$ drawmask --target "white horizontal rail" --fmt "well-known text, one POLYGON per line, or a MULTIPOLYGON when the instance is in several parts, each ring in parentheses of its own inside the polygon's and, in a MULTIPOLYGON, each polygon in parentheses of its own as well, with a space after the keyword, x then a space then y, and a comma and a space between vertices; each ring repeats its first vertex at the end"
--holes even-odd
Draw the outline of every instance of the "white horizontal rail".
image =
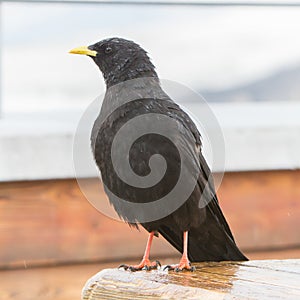
POLYGON ((91 4, 114 5, 145 5, 168 6, 230 6, 234 6, 257 7, 300 7, 300 2, 296 1, 291 2, 277 1, 222 1, 185 1, 151 0, 139 1, 141 0, 77 0, 0 0, 0 2, 16 2, 41 3, 59 3, 82 4, 91 4))
MULTIPOLYGON (((300 103, 276 103, 223 104, 215 104, 211 106, 220 124, 224 134, 225 144, 226 171, 276 170, 285 169, 300 169, 300 121, 299 117, 300 103)), ((65 113, 41 115, 41 114, 22 116, 18 115, 4 117, 0 122, 0 181, 66 178, 71 178, 75 176, 73 164, 73 140, 75 131, 82 112, 69 112, 65 113)), ((87 168, 78 173, 79 177, 90 177, 98 175, 96 168, 87 168)), ((82 157, 91 155, 89 145, 82 148, 82 157)), ((197 116, 197 107, 194 103, 186 106, 197 116)), ((84 141, 89 140, 90 131, 86 130, 84 141)))

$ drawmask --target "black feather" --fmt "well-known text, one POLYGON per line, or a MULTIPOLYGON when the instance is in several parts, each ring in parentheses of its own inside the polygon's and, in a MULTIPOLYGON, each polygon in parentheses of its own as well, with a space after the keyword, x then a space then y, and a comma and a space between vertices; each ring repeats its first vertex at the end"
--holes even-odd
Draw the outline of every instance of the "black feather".
MULTIPOLYGON (((154 67, 145 51, 135 43, 122 39, 115 38, 102 41, 88 47, 98 52, 97 56, 93 58, 103 74, 108 88, 99 117, 95 122, 92 133, 91 139, 95 160, 101 172, 106 191, 113 206, 121 218, 133 226, 140 224, 148 231, 157 231, 180 252, 182 252, 182 235, 184 231, 189 231, 189 257, 191 261, 248 260, 238 248, 218 202, 210 170, 201 152, 201 141, 200 134, 190 117, 175 103, 162 90, 154 67), (150 171, 148 163, 151 156, 155 154, 160 154, 165 158, 167 165, 166 174, 160 182, 149 188, 138 188, 122 181, 116 172, 112 163, 111 150, 112 144, 117 133, 127 122, 137 116, 143 116, 146 120, 151 114, 163 115, 175 121, 177 125, 177 132, 171 136, 176 142, 175 146, 167 139, 155 134, 148 134, 135 141, 130 150, 128 158, 132 169, 139 176, 146 176, 150 171), (130 211, 124 202, 139 203, 149 203, 161 198, 170 192, 178 180, 178 171, 181 165, 180 157, 177 152, 184 152, 186 156, 190 174, 186 179, 187 183, 195 173, 199 174, 197 178, 197 184, 185 203, 175 210, 163 217, 152 221, 143 222, 141 217, 144 211, 130 211), (139 81, 131 85, 129 91, 123 88, 118 89, 117 84, 133 79, 147 78, 151 77, 146 84, 139 81), (128 94, 135 97, 135 101, 127 101, 123 99, 128 94), (116 201, 112 194, 126 201, 116 201), (105 50, 108 47, 112 49, 108 55, 105 50), (201 205, 200 201, 205 201, 205 205, 201 205)), ((117 147, 120 155, 125 151, 124 146, 121 142, 117 147)))

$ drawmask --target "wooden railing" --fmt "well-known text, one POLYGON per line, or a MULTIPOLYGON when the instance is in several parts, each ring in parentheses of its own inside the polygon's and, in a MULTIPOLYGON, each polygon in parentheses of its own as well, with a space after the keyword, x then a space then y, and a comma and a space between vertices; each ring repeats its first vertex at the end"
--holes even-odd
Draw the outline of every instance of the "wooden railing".
MULTIPOLYGON (((4 269, 51 265, 90 262, 101 262, 124 261, 131 259, 139 259, 142 254, 146 239, 146 234, 142 228, 140 232, 130 228, 122 222, 110 219, 97 211, 83 196, 74 179, 60 180, 17 182, 0 183, 0 268, 4 269)), ((250 258, 284 258, 300 256, 300 237, 298 228, 300 228, 300 171, 264 171, 262 172, 240 172, 226 173, 218 193, 221 205, 225 215, 229 222, 237 242, 250 258)), ((152 255, 164 261, 164 257, 176 256, 177 252, 160 237, 154 241, 152 255)), ((88 179, 89 190, 97 196, 100 201, 108 201, 97 179, 88 179)))

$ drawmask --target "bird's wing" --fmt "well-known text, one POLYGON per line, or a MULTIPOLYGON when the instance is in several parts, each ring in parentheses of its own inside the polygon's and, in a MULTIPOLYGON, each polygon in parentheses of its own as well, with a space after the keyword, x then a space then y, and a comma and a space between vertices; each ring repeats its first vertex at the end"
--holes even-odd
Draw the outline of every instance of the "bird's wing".
MULTIPOLYGON (((242 260, 242 256, 234 242, 231 232, 219 206, 209 169, 201 152, 201 140, 199 132, 190 117, 176 104, 170 100, 160 100, 152 99, 140 99, 124 104, 116 110, 99 126, 95 125, 96 129, 92 135, 92 142, 94 141, 94 148, 95 159, 101 171, 103 181, 110 201, 121 218, 130 224, 141 223, 148 231, 157 230, 162 235, 177 249, 182 252, 182 229, 190 219, 197 223, 189 232, 189 253, 191 261, 216 260, 242 260), (136 117, 142 117, 145 122, 153 122, 152 116, 157 116, 157 122, 161 115, 176 121, 175 131, 167 138, 154 134, 147 134, 136 140, 128 152, 124 144, 126 137, 123 136, 121 141, 118 145, 116 157, 122 157, 129 160, 131 168, 142 178, 152 171, 149 167, 149 159, 155 154, 160 154, 166 160, 167 168, 165 175, 160 182, 149 188, 138 188, 121 180, 112 163, 111 150, 116 135, 123 126, 136 117), (167 221, 162 223, 160 219, 147 222, 140 221, 146 209, 134 210, 129 208, 126 202, 131 202, 140 204, 154 202, 170 192, 177 183, 181 164, 181 158, 177 151, 184 155, 188 173, 186 177, 187 181, 197 174, 194 191, 184 205, 184 209, 179 208, 179 216, 174 219, 173 214, 166 214, 167 221), (113 196, 114 194, 127 201, 120 201, 113 196), (206 204, 199 209, 201 198, 206 204), (175 141, 175 145, 169 142, 168 138, 175 141), (123 153, 128 153, 126 158, 123 153)), ((132 127, 129 135, 132 136, 139 131, 139 127, 132 127)), ((158 214, 162 207, 154 207, 158 214)), ((168 210, 168 206, 162 208, 168 210)))
MULTIPOLYGON (((203 209, 205 210, 204 221, 195 228, 192 228, 189 234, 189 254, 191 261, 209 261, 232 260, 245 260, 246 258, 240 251, 236 245, 231 231, 219 205, 215 190, 211 172, 201 152, 201 147, 200 134, 192 120, 178 105, 170 103, 167 108, 172 112, 171 115, 184 125, 180 133, 182 141, 182 145, 189 154, 189 156, 192 160, 191 167, 200 166, 199 175, 196 187, 193 194, 200 202, 200 197, 204 196, 206 205, 203 209), (190 131, 195 136, 194 147, 190 147, 190 140, 185 141, 185 137, 186 131, 190 131), (206 191, 203 195, 203 193, 206 186, 206 191), (195 150, 200 149, 199 152, 195 150)), ((163 225, 159 231, 175 248, 182 252, 182 231, 174 229, 174 224, 170 226, 163 225)), ((198 216, 203 218, 203 214, 198 216)), ((188 200, 192 203, 194 201, 188 200)), ((194 208, 197 210, 197 206, 194 208)))

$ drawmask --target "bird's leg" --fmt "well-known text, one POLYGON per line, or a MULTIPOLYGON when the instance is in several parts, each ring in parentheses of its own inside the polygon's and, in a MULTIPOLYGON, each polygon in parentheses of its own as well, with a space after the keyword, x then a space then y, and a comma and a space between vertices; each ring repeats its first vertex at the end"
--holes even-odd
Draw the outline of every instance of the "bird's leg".
POLYGON ((153 231, 151 232, 150 232, 147 243, 144 255, 140 264, 131 266, 123 264, 119 266, 119 268, 123 267, 126 271, 128 269, 132 271, 136 271, 144 269, 144 270, 148 270, 157 269, 158 266, 161 266, 160 262, 156 260, 157 261, 152 262, 149 260, 150 250, 152 242, 155 232, 153 231))
POLYGON ((195 269, 195 267, 191 266, 191 263, 189 262, 188 255, 188 231, 185 231, 183 234, 183 253, 181 258, 179 264, 175 265, 168 265, 163 269, 173 270, 177 272, 185 270, 194 271, 195 269))

